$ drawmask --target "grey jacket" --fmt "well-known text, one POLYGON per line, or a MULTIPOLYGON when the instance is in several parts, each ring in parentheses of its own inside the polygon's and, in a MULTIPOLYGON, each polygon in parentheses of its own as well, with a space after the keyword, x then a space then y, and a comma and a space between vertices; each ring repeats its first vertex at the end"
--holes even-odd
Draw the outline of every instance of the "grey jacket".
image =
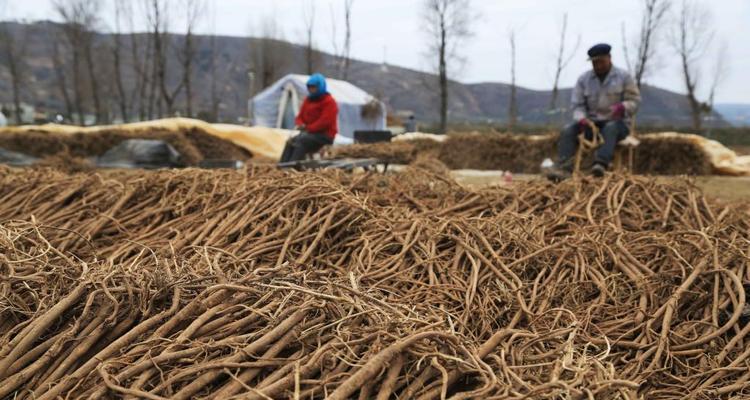
POLYGON ((586 118, 597 122, 610 120, 611 116, 611 106, 622 102, 626 110, 625 118, 626 122, 637 113, 641 100, 640 91, 633 77, 626 71, 613 66, 611 71, 602 83, 592 69, 583 74, 578 80, 572 94, 573 119, 577 121, 586 118))

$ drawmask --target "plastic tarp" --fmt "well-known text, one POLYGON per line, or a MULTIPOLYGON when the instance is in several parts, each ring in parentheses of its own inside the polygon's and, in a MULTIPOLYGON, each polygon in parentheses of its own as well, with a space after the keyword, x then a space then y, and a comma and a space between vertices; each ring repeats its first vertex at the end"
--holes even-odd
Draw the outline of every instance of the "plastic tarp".
MULTIPOLYGON (((363 90, 348 82, 331 79, 327 79, 328 90, 337 102, 339 107, 339 133, 336 140, 336 144, 349 144, 353 143, 354 132, 360 130, 386 130, 386 110, 385 105, 363 90), (363 113, 363 107, 376 100, 380 108, 380 114, 373 118, 364 118, 363 113)), ((264 127, 294 129, 294 118, 298 113, 302 103, 307 94, 306 84, 310 76, 292 74, 284 77, 257 95, 252 99, 253 119, 255 125, 264 127)))
POLYGON ((263 127, 252 127, 224 124, 212 124, 199 120, 183 118, 172 118, 151 121, 116 125, 83 127, 67 125, 48 124, 42 125, 12 127, 4 129, 0 134, 5 131, 9 133, 30 131, 60 134, 95 133, 116 130, 142 134, 146 138, 149 131, 157 130, 177 132, 198 128, 211 135, 229 141, 259 157, 278 160, 289 137, 297 132, 263 127))
POLYGON ((739 156, 733 151, 729 149, 719 142, 714 140, 711 140, 695 134, 683 134, 671 132, 667 133, 663 133, 639 135, 639 137, 671 138, 678 137, 685 138, 699 146, 708 156, 716 174, 720 175, 737 176, 750 176, 750 156, 739 156))
POLYGON ((7 120, 5 116, 1 111, 0 114, 0 127, 4 127, 7 126, 7 120))
POLYGON ((22 153, 11 151, 4 149, 0 148, 0 164, 4 164, 17 167, 21 167, 34 165, 39 159, 22 153))
POLYGON ((131 139, 124 141, 109 150, 104 154, 96 159, 96 166, 106 168, 137 168, 152 169, 181 167, 180 154, 169 144, 163 141, 157 140, 131 139))

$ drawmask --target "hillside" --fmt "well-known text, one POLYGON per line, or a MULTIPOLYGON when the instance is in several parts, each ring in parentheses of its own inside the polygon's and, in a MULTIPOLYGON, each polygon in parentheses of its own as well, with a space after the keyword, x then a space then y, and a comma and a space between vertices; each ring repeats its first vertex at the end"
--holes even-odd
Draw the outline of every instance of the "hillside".
MULTIPOLYGON (((258 73, 256 92, 287 73, 299 73, 305 70, 304 48, 290 43, 276 41, 222 36, 215 40, 216 64, 215 68, 218 120, 234 122, 246 116, 247 100, 250 94, 248 72, 253 67, 258 73), (263 66, 262 59, 272 59, 274 63, 263 66)), ((433 121, 437 119, 438 100, 436 79, 434 75, 396 66, 354 61, 351 67, 349 81, 382 98, 392 111, 403 110, 413 111, 421 121, 433 121)), ((25 29, 28 33, 24 41, 29 55, 30 75, 28 88, 23 95, 24 102, 35 104, 40 110, 53 113, 64 111, 64 103, 55 75, 51 58, 55 40, 59 40, 59 25, 47 21, 31 25, 4 23, 16 34, 25 29)), ((510 86, 502 83, 484 83, 466 84, 451 82, 450 114, 453 122, 500 122, 507 118, 510 86)), ((690 124, 687 101, 681 95, 654 87, 645 87, 644 102, 639 120, 645 124, 677 126, 690 124)), ((206 37, 199 37, 196 65, 193 74, 195 111, 210 116, 212 108, 211 41, 206 37)), ((550 100, 550 92, 525 89, 519 89, 520 121, 526 123, 558 122, 562 117, 548 115, 546 111, 550 100)), ((102 97, 110 99, 112 110, 116 109, 113 65, 110 47, 114 36, 100 33, 96 39, 98 48, 97 67, 103 77, 102 97)), ((330 54, 317 53, 315 68, 330 76, 337 77, 336 58, 330 54)), ((8 70, 0 58, 0 102, 10 102, 10 82, 8 70)), ((124 49, 124 83, 130 93, 136 81, 129 49, 124 49)), ((168 65, 168 75, 175 86, 181 70, 173 54, 168 65)), ((136 58, 145 57, 146 34, 135 35, 140 51, 136 58)), ((184 40, 182 35, 172 35, 173 53, 184 40)), ((563 106, 567 106, 571 90, 561 90, 560 98, 563 106)), ((137 110, 147 100, 133 95, 133 108, 137 110)), ((177 104, 182 105, 185 98, 178 98, 177 104)), ((124 41, 130 43, 129 37, 124 41)))
POLYGON ((750 104, 717 104, 715 107, 717 112, 728 122, 737 127, 750 127, 750 104))

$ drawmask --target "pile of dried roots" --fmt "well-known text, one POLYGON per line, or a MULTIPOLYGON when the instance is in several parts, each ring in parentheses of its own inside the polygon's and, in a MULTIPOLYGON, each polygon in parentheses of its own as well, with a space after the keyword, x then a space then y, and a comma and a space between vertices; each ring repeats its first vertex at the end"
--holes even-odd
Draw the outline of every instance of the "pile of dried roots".
POLYGON ((555 187, 541 181, 476 192, 462 189, 439 172, 415 167, 398 176, 289 173, 260 168, 240 172, 191 170, 142 174, 69 175, 47 170, 0 170, 0 398, 95 398, 117 396, 133 398, 361 398, 524 398, 629 399, 738 398, 749 395, 750 325, 744 316, 750 271, 750 225, 746 214, 708 202, 688 183, 664 185, 645 178, 612 176, 599 181, 573 180, 555 187))
POLYGON ((132 131, 115 129, 92 133, 53 133, 42 131, 19 132, 0 130, 0 148, 18 152, 41 158, 47 158, 52 161, 44 164, 51 166, 59 166, 66 170, 65 163, 57 163, 55 159, 68 160, 73 160, 103 155, 107 151, 128 139, 144 139, 161 140, 170 144, 181 154, 182 160, 186 165, 194 166, 204 159, 226 159, 247 160, 253 156, 248 151, 228 141, 213 136, 199 128, 193 128, 183 131, 172 131, 164 129, 159 129, 148 131, 132 131))
MULTIPOLYGON (((399 164, 409 164, 421 156, 427 155, 436 157, 452 169, 500 170, 518 173, 540 173, 542 161, 547 158, 557 159, 557 135, 536 136, 504 134, 456 134, 448 137, 444 142, 440 143, 426 139, 366 145, 347 146, 334 149, 334 154, 338 157, 373 157, 399 164)), ((655 175, 710 175, 714 171, 709 157, 694 141, 680 137, 640 137, 642 143, 634 152, 633 168, 635 173, 655 175)), ((623 154, 624 159, 629 159, 626 150, 619 149, 623 154)), ((594 161, 590 154, 588 162, 594 161)))

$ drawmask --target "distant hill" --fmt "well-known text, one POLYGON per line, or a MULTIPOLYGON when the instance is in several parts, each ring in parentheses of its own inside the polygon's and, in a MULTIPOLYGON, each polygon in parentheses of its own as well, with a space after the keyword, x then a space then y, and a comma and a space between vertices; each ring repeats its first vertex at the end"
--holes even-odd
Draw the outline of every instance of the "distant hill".
POLYGON ((750 127, 750 104, 717 104, 715 107, 716 111, 728 122, 733 125, 739 127, 750 127))
MULTIPOLYGON (((259 88, 288 73, 302 73, 305 69, 304 48, 290 43, 271 40, 221 36, 216 38, 216 84, 219 102, 219 119, 228 122, 235 122, 246 115, 249 86, 248 70, 253 66, 260 70, 259 54, 266 54, 264 49, 272 48, 276 62, 272 68, 259 73, 259 88)), ((438 119, 438 94, 436 77, 430 74, 396 66, 365 62, 354 60, 351 66, 349 77, 350 81, 384 100, 391 111, 408 110, 414 112, 420 121, 434 121, 438 119)), ((29 33, 25 43, 29 51, 31 71, 30 90, 24 93, 24 100, 50 112, 60 112, 65 108, 52 66, 53 42, 59 38, 59 25, 49 22, 40 22, 30 26, 3 22, 14 32, 29 28, 29 33)), ((453 81, 450 86, 450 117, 453 122, 501 122, 507 119, 510 86, 502 83, 486 83, 464 84, 453 81)), ((643 95, 645 99, 638 119, 644 125, 686 126, 690 124, 689 108, 685 96, 655 87, 645 87, 643 95)), ((204 113, 212 109, 210 69, 212 51, 208 37, 198 37, 198 58, 193 72, 195 109, 204 113)), ((520 122, 528 123, 558 122, 568 117, 549 115, 547 110, 551 95, 549 91, 538 91, 520 88, 518 93, 520 108, 520 122)), ((102 49, 96 61, 103 76, 103 97, 114 103, 115 92, 111 54, 106 48, 114 42, 111 34, 99 34, 97 38, 97 48, 102 49)), ((337 77, 337 58, 327 53, 316 53, 317 69, 330 76, 337 77)), ((0 102, 10 102, 10 81, 7 69, 4 65, 0 67, 0 102)), ((129 66, 133 60, 127 48, 123 62, 126 66, 124 78, 126 88, 134 87, 136 77, 129 66)), ((168 74, 175 85, 181 73, 177 62, 170 62, 168 74)), ((568 107, 570 89, 563 89, 560 94, 561 107, 568 107)), ((172 35, 175 50, 184 40, 183 35, 172 35)), ((145 34, 138 34, 136 38, 141 48, 145 48, 145 34)), ((716 118, 717 124, 725 124, 721 118, 716 118)), ((178 99, 178 104, 182 105, 185 99, 178 99)))

